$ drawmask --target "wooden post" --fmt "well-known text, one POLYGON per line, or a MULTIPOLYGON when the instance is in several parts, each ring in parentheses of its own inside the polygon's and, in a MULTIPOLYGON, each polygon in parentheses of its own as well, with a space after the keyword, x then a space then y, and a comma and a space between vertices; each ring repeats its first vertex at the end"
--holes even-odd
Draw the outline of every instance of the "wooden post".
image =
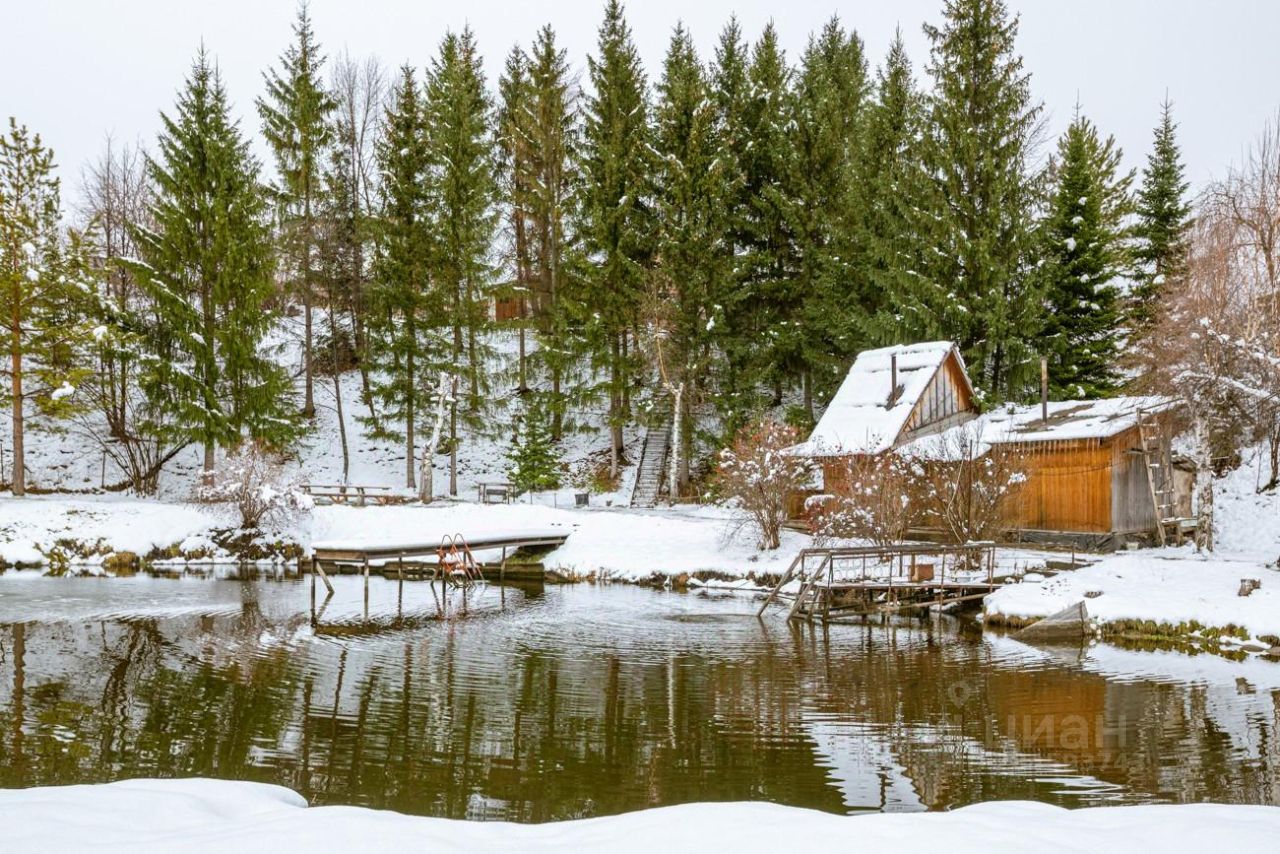
POLYGON ((1040 360, 1040 387, 1041 401, 1042 421, 1047 423, 1048 417, 1048 379, 1047 358, 1042 356, 1040 360))
POLYGON ((332 584, 324 570, 322 565, 313 553, 312 560, 312 574, 318 574, 325 585, 330 596, 334 591, 332 584))

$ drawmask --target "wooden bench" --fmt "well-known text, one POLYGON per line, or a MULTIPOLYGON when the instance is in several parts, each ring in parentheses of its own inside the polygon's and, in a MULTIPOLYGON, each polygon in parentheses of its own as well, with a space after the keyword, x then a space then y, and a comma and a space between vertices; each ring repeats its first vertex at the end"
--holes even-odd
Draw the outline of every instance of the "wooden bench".
POLYGON ((378 485, 336 484, 302 484, 301 489, 307 494, 326 503, 346 503, 354 501, 357 506, 364 506, 368 503, 383 504, 389 503, 393 497, 390 487, 378 485))
POLYGON ((515 486, 508 482, 480 482, 477 486, 478 499, 482 504, 511 503, 515 495, 515 486))

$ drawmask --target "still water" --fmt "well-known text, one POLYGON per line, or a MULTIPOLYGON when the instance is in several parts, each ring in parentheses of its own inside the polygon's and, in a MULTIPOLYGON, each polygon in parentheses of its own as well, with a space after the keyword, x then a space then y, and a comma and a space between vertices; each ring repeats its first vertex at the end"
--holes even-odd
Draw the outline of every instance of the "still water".
POLYGON ((319 804, 355 804, 439 816, 543 822, 701 800, 768 800, 840 813, 940 809, 991 799, 1036 799, 1066 806, 1200 800, 1280 804, 1280 664, 1095 646, 1085 649, 1034 649, 950 617, 814 629, 754 618, 755 601, 740 595, 682 594, 619 585, 492 589, 470 598, 467 617, 439 621, 426 584, 372 579, 367 618, 359 579, 337 578, 337 593, 313 627, 310 581, 278 578, 46 578, 27 571, 0 574, 0 787, 195 775, 283 783, 319 804))

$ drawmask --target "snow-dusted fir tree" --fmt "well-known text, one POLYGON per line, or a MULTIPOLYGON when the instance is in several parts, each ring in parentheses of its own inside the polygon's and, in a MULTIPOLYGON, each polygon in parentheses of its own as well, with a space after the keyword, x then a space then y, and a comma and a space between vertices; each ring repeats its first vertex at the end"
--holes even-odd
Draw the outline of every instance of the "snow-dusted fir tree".
POLYGON ((508 473, 508 477, 519 493, 544 491, 557 488, 560 484, 560 467, 555 444, 551 437, 548 415, 537 398, 531 396, 518 419, 515 441, 508 455, 511 464, 508 473))
POLYGON ((1111 136, 1102 140, 1094 124, 1077 110, 1076 117, 1059 142, 1051 172, 1052 188, 1048 212, 1041 226, 1041 276, 1045 305, 1045 317, 1041 343, 1048 360, 1050 394, 1057 399, 1101 397, 1115 391, 1121 382, 1117 367, 1121 322, 1119 280, 1130 269, 1125 220, 1132 206, 1129 190, 1134 174, 1120 171, 1122 153, 1111 136))
POLYGON ((752 148, 748 130, 748 114, 751 106, 752 90, 749 78, 750 50, 736 17, 732 17, 720 33, 709 75, 710 97, 716 109, 716 130, 721 143, 721 164, 726 180, 725 218, 726 222, 726 240, 722 249, 730 266, 724 291, 716 297, 717 314, 723 315, 713 332, 725 360, 715 400, 730 432, 739 426, 749 407, 750 390, 741 375, 745 359, 745 349, 736 339, 736 330, 746 325, 741 319, 734 317, 739 282, 744 280, 746 270, 739 263, 739 249, 747 245, 748 239, 746 210, 749 196, 746 179, 747 162, 752 148))
POLYGON ((1181 274, 1186 267, 1192 205, 1187 195, 1189 187, 1176 138, 1176 125, 1172 117, 1172 105, 1167 99, 1162 106, 1160 122, 1154 132, 1154 144, 1142 173, 1142 181, 1137 195, 1135 237, 1136 281, 1129 294, 1128 318, 1131 334, 1141 337, 1154 323, 1167 282, 1181 274))
POLYGON ((578 110, 579 91, 564 49, 559 47, 553 30, 549 26, 541 28, 530 50, 524 132, 529 145, 529 183, 526 201, 529 218, 535 322, 539 345, 534 361, 540 373, 549 380, 545 406, 549 413, 553 438, 558 440, 565 431, 572 407, 583 398, 574 389, 584 384, 573 369, 584 345, 573 321, 580 314, 581 290, 574 287, 580 277, 573 275, 577 255, 570 217, 579 177, 574 164, 580 141, 578 110))
POLYGON ((657 225, 655 240, 656 268, 652 274, 651 301, 647 312, 662 392, 673 396, 673 435, 676 445, 674 498, 688 485, 694 430, 693 408, 707 394, 713 366, 716 323, 723 321, 715 305, 729 284, 732 263, 724 248, 728 240, 728 172, 717 130, 715 108, 708 95, 708 83, 689 32, 677 25, 668 46, 654 110, 655 189, 654 200, 657 225))
POLYGON ((332 136, 328 118, 337 105, 324 87, 320 72, 325 60, 312 30, 307 2, 301 3, 293 29, 295 41, 280 57, 280 67, 264 73, 267 94, 256 101, 266 139, 275 156, 279 180, 276 191, 279 207, 281 255, 287 260, 286 271, 303 303, 304 327, 304 392, 303 415, 308 418, 314 416, 313 369, 313 306, 316 274, 314 260, 318 224, 317 199, 321 192, 321 172, 327 147, 332 136))
POLYGON ((737 414, 730 418, 735 423, 759 407, 755 392, 763 387, 772 387, 771 403, 780 403, 786 376, 784 355, 794 344, 784 327, 794 305, 795 248, 793 231, 788 219, 791 208, 790 180, 793 174, 793 148, 786 132, 791 110, 790 72, 774 26, 768 24, 753 47, 747 74, 748 95, 744 117, 745 145, 741 146, 744 188, 738 201, 742 244, 739 248, 737 283, 724 307, 730 324, 726 345, 732 384, 730 392, 737 414))
POLYGON ((797 265, 793 288, 796 298, 792 322, 784 326, 778 337, 789 361, 794 361, 793 377, 801 383, 803 418, 813 423, 815 395, 823 399, 838 383, 861 343, 850 338, 849 329, 864 311, 853 286, 854 235, 859 224, 854 193, 859 151, 857 143, 866 108, 867 72, 862 42, 855 32, 846 32, 835 16, 810 41, 803 54, 796 79, 790 135, 795 152, 790 182, 792 197, 789 220, 795 233, 797 265))
POLYGON ((907 339, 947 338, 958 342, 977 386, 999 397, 1019 393, 1033 380, 1035 361, 1031 336, 1038 311, 1030 278, 1037 187, 1031 163, 1041 107, 1032 97, 1029 76, 1016 49, 1018 22, 1003 0, 945 0, 942 24, 924 28, 932 46, 928 70, 933 82, 929 121, 922 149, 930 182, 917 224, 926 243, 926 265, 916 285, 897 296, 907 339))
POLYGON ((434 220, 436 250, 432 256, 431 273, 444 313, 444 324, 452 329, 455 388, 450 399, 449 431, 451 455, 449 495, 457 495, 458 418, 460 409, 478 427, 488 400, 487 358, 481 334, 488 321, 488 301, 493 273, 491 247, 495 234, 497 193, 495 152, 492 131, 492 110, 474 34, 468 29, 446 35, 428 73, 424 106, 424 125, 427 143, 429 203, 434 220))
POLYGON ((586 252, 594 258, 589 268, 584 308, 594 365, 604 373, 611 438, 610 477, 617 477, 621 462, 624 425, 628 419, 630 393, 637 367, 633 344, 650 250, 652 212, 648 207, 652 166, 644 73, 620 0, 608 0, 598 35, 597 54, 588 58, 588 73, 593 94, 586 99, 584 132, 579 165, 582 177, 578 227, 586 252))
POLYGON ((39 136, 10 118, 8 130, 0 139, 0 322, 7 359, 0 366, 0 374, 7 382, 0 386, 0 400, 11 408, 12 449, 9 484, 15 497, 26 494, 25 426, 29 409, 51 415, 65 414, 76 405, 74 397, 77 386, 89 371, 88 361, 76 348, 88 338, 80 320, 87 294, 91 292, 78 240, 65 245, 59 240, 60 191, 51 150, 44 146, 39 136))
POLYGON ((428 414, 435 374, 450 358, 436 330, 444 320, 439 294, 431 288, 430 277, 434 240, 425 185, 429 164, 419 87, 412 67, 405 66, 392 92, 376 154, 377 167, 381 175, 381 211, 376 225, 377 237, 373 279, 368 290, 369 359, 378 370, 371 374, 370 389, 379 417, 368 421, 375 434, 405 440, 406 487, 415 488, 415 430, 428 414), (390 425, 397 422, 404 425, 403 433, 395 432, 390 425))
POLYGON ((923 256, 920 228, 916 221, 927 204, 922 202, 922 190, 926 175, 921 167, 919 138, 923 120, 923 99, 916 87, 908 55, 899 32, 894 39, 884 64, 877 74, 876 97, 868 106, 859 141, 862 149, 858 162, 858 177, 854 186, 854 211, 862 218, 855 236, 857 274, 853 278, 857 300, 862 310, 862 328, 851 333, 870 346, 886 346, 903 340, 903 321, 894 296, 917 288, 923 256))
POLYGON ((216 447, 237 445, 245 435, 278 446, 296 437, 290 381, 286 373, 263 353, 263 341, 276 319, 267 306, 274 290, 273 252, 264 190, 258 179, 259 165, 233 119, 220 75, 203 49, 197 56, 172 115, 162 115, 163 126, 149 170, 155 189, 151 227, 137 227, 135 237, 141 259, 130 266, 154 307, 137 321, 144 325, 146 356, 141 383, 150 403, 165 419, 146 426, 175 441, 202 444, 206 471, 213 470, 216 447))

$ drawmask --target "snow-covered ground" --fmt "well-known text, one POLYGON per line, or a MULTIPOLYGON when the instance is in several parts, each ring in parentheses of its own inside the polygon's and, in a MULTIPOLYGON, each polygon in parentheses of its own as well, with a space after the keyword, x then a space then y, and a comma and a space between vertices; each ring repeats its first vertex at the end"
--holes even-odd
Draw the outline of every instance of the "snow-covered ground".
POLYGON ((5 850, 13 852, 121 851, 138 852, 222 852, 341 851, 347 854, 409 850, 506 854, 510 852, 606 852, 610 854, 732 851, 741 854, 775 854, 780 851, 885 851, 961 854, 1016 850, 1056 853, 1148 850, 1169 854, 1197 854, 1208 849, 1244 853, 1273 851, 1280 834, 1280 807, 1205 804, 1109 807, 1068 810, 1039 803, 1015 801, 984 803, 949 812, 841 816, 766 803, 702 803, 646 810, 617 816, 538 825, 473 822, 407 816, 393 812, 341 806, 308 808, 304 799, 288 789, 258 783, 189 779, 185 780, 131 780, 111 784, 0 791, 0 821, 5 829, 5 850))
POLYGON ((1247 450, 1243 464, 1215 484, 1215 552, 1198 555, 1190 546, 1117 554, 1076 572, 1062 573, 1042 582, 1007 586, 987 597, 983 605, 988 616, 1012 618, 1022 621, 1044 617, 1083 601, 1092 617, 1101 623, 1140 620, 1174 627, 1194 621, 1207 628, 1242 627, 1254 638, 1280 636, 1280 494, 1280 489, 1260 495, 1256 487, 1268 478, 1264 446, 1247 450), (1262 586, 1245 598, 1238 595, 1241 579, 1258 579, 1262 586), (1101 593, 1088 599, 1085 593, 1101 593))
POLYGON ((1120 621, 1141 620, 1174 627, 1194 621, 1205 627, 1221 628, 1232 625, 1244 628, 1253 637, 1280 636, 1280 572, 1245 556, 1197 555, 1187 550, 1169 550, 1117 555, 1080 570, 1059 574, 1038 583, 1025 583, 1005 586, 984 599, 986 615, 1022 620, 1045 617, 1083 601, 1091 617, 1104 624, 1120 621), (1244 598, 1237 594, 1243 578, 1260 579, 1261 587, 1244 598))
MULTIPOLYGON (((575 575, 625 580, 708 571, 737 577, 784 570, 798 550, 809 543, 809 537, 786 530, 780 550, 760 552, 749 532, 740 528, 733 513, 719 508, 691 505, 651 510, 597 507, 573 509, 542 504, 481 505, 463 502, 436 502, 429 506, 416 504, 366 507, 322 506, 300 515, 275 535, 308 548, 313 541, 375 538, 384 541, 438 542, 445 534, 461 533, 467 538, 498 531, 556 528, 570 533, 567 543, 543 559, 546 567, 575 575)), ((209 551, 209 531, 234 524, 225 508, 108 496, 61 497, 29 496, 22 499, 0 497, 0 558, 10 563, 42 563, 42 552, 62 538, 99 546, 103 553, 128 551, 145 557, 152 549, 178 545, 187 551, 209 551)), ((99 554, 87 563, 102 562, 99 554)))

